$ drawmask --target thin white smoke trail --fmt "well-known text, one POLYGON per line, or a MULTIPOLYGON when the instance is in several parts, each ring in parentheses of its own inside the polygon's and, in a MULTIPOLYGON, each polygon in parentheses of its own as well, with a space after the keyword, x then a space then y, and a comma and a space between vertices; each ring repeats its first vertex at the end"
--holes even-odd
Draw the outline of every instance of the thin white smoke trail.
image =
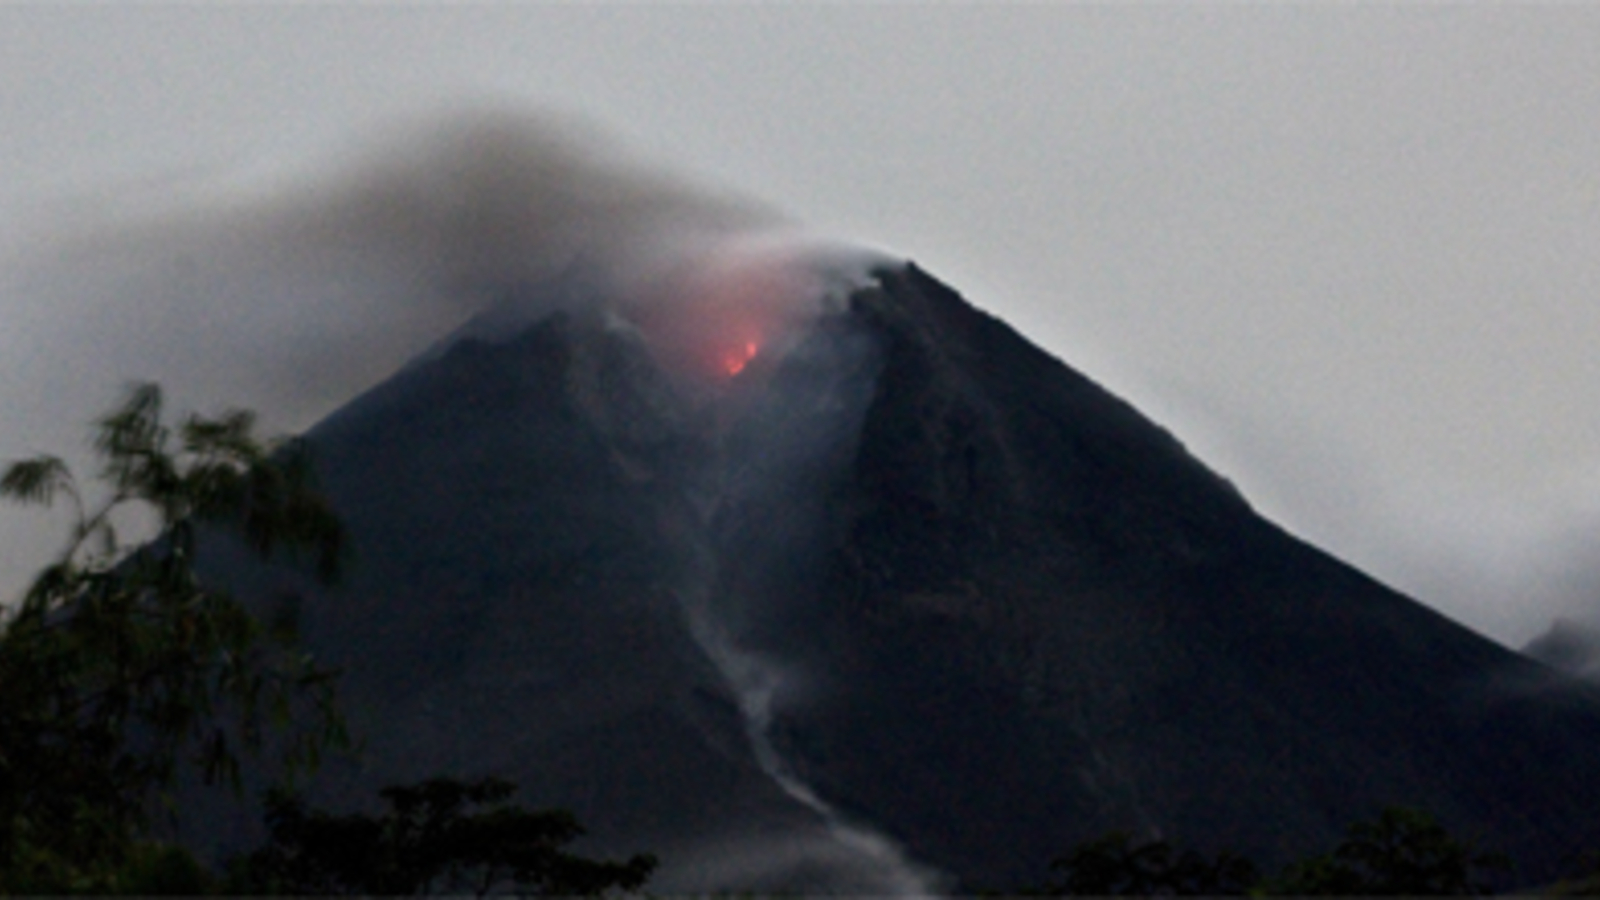
POLYGON ((788 795, 816 813, 824 821, 835 840, 873 864, 883 879, 874 891, 893 896, 931 897, 939 895, 942 878, 935 872, 913 861, 898 843, 875 830, 847 819, 805 783, 775 749, 770 737, 776 694, 785 679, 782 667, 761 655, 741 648, 713 614, 704 591, 695 591, 693 595, 680 594, 693 638, 719 670, 737 698, 750 745, 760 768, 788 795))
MULTIPOLYGON (((816 791, 774 745, 773 732, 785 694, 807 678, 797 664, 755 647, 742 636, 752 621, 785 616, 782 608, 796 598, 765 595, 761 576, 753 583, 737 576, 737 570, 806 560, 819 551, 814 539, 825 523, 805 517, 824 515, 818 507, 808 512, 777 499, 792 491, 813 492, 818 475, 851 458, 876 381, 877 349, 872 339, 826 314, 809 325, 755 390, 753 405, 743 407, 740 424, 717 439, 709 469, 702 472, 693 506, 701 520, 687 579, 678 595, 692 637, 717 669, 737 701, 751 752, 760 768, 784 793, 820 817, 836 844, 860 862, 869 879, 850 888, 897 896, 934 896, 947 881, 942 874, 913 860, 901 845, 869 824, 844 815, 816 791), (759 517, 777 515, 786 521, 779 537, 753 535, 738 521, 751 512, 759 517)), ((851 263, 812 283, 823 299, 813 308, 843 310, 845 293, 869 281, 864 269, 851 263)))

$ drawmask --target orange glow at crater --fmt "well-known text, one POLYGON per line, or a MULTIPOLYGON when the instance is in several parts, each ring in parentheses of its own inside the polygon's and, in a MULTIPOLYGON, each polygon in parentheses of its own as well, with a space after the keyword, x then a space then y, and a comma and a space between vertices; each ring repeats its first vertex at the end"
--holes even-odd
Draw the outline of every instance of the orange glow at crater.
POLYGON ((741 350, 734 350, 724 354, 722 362, 724 370, 730 377, 736 375, 744 369, 750 360, 754 358, 758 351, 758 345, 754 342, 747 342, 741 350))
POLYGON ((793 259, 786 247, 771 249, 729 241, 690 256, 653 278, 637 304, 627 311, 630 319, 645 335, 658 359, 672 370, 715 383, 727 381, 745 372, 758 353, 782 347, 785 334, 815 294, 807 271, 793 259))

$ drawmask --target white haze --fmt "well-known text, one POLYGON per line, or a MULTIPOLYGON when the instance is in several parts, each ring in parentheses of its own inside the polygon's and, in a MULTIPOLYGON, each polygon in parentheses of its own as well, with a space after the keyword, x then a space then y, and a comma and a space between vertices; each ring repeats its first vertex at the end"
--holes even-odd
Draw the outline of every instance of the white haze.
POLYGON ((1426 466, 1412 470, 1375 465, 1346 437, 1296 410, 1269 418, 1231 401, 1168 385, 1155 392, 1170 412, 1164 421, 1210 464, 1239 479, 1252 505, 1264 515, 1415 598, 1514 648, 1524 646, 1560 617, 1600 624, 1600 473, 1551 472, 1549 483, 1508 492, 1485 492, 1480 485, 1426 466))

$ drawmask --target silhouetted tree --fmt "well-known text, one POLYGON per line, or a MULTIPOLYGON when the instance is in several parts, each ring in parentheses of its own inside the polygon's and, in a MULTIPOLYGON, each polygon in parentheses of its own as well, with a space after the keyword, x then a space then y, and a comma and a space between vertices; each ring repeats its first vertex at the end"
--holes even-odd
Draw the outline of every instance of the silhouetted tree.
POLYGON ((1558 896, 1600 896, 1600 851, 1590 850, 1575 854, 1567 866, 1568 872, 1564 878, 1541 891, 1543 895, 1558 896))
MULTIPOLYGON (((1427 813, 1392 806, 1372 820, 1353 823, 1335 850, 1288 865, 1277 877, 1265 881, 1249 860, 1225 851, 1212 860, 1191 851, 1176 852, 1166 841, 1136 843, 1127 833, 1115 832, 1080 845, 1051 863, 1057 878, 1041 888, 1025 888, 1017 893, 1060 895, 1179 896, 1183 895, 1332 896, 1428 896, 1485 894, 1491 888, 1486 875, 1510 866, 1504 856, 1480 851, 1451 835, 1427 813)), ((1578 889, 1588 883, 1579 879, 1566 886, 1578 889)))
POLYGON ((0 478, 0 495, 27 504, 67 500, 75 518, 63 553, 36 578, 19 604, 5 611, 0 639, 0 892, 121 891, 142 868, 183 868, 180 851, 152 846, 142 839, 152 807, 171 792, 181 760, 192 758, 207 781, 238 781, 238 753, 259 751, 269 730, 277 733, 290 768, 315 765, 324 749, 345 743, 344 727, 333 702, 333 675, 296 649, 292 620, 259 621, 227 594, 201 582, 196 569, 199 529, 232 530, 263 556, 282 550, 308 555, 323 579, 335 577, 343 546, 341 526, 311 484, 308 458, 300 445, 262 443, 252 436, 253 418, 237 411, 215 419, 191 416, 174 431, 162 422, 160 390, 144 384, 97 424, 94 446, 102 462, 105 497, 87 497, 59 458, 44 456, 11 464, 0 478), (130 547, 120 541, 116 528, 131 521, 153 526, 157 539, 130 547))
POLYGON ((1508 868, 1509 862, 1502 856, 1477 850, 1470 844, 1457 839, 1426 812, 1391 806, 1373 820, 1354 823, 1347 830, 1345 839, 1330 853, 1293 864, 1267 886, 1269 893, 1285 895, 1398 896, 1481 895, 1491 889, 1485 877, 1490 871, 1508 868))
POLYGON ((527 811, 506 802, 515 789, 511 782, 490 778, 468 783, 442 778, 382 790, 390 809, 380 817, 360 814, 336 815, 307 809, 299 799, 275 791, 266 802, 270 844, 234 865, 233 887, 244 892, 337 895, 485 894, 600 895, 611 889, 632 890, 642 886, 657 863, 650 855, 637 855, 624 862, 595 861, 571 854, 562 848, 584 833, 572 814, 559 810, 527 811))
POLYGON ((1259 874, 1250 861, 1226 851, 1211 860, 1193 851, 1176 852, 1166 841, 1136 843, 1128 833, 1115 832, 1080 845, 1052 862, 1051 867, 1057 878, 1041 888, 1031 889, 1030 893, 1077 896, 1135 895, 1140 896, 1204 896, 1241 895, 1258 882, 1259 874))

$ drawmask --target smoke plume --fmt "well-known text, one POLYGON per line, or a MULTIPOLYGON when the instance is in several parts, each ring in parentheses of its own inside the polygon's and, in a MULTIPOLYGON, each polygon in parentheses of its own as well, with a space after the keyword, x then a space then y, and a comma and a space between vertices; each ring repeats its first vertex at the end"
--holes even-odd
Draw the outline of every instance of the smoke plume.
MULTIPOLYGON (((0 340, 6 371, 0 382, 0 461, 52 451, 80 464, 86 422, 113 403, 129 381, 156 381, 180 406, 207 412, 250 407, 275 431, 300 431, 503 297, 582 271, 609 282, 603 291, 569 295, 575 305, 589 296, 628 296, 660 322, 688 323, 701 297, 703 311, 738 300, 738 284, 717 288, 716 279, 785 281, 779 260, 799 234, 791 222, 760 203, 696 185, 630 159, 582 123, 491 109, 411 120, 312 161, 278 161, 218 178, 106 189, 44 211, 0 255, 0 295, 7 321, 0 340)), ((55 541, 31 535, 39 522, 0 511, 0 590, 12 597, 24 573, 38 570, 55 541)), ((665 335, 667 356, 691 354, 669 344, 691 342, 687 332, 665 335)), ((769 319, 783 292, 764 291, 769 319)))
POLYGON ((631 161, 571 123, 477 112, 395 129, 313 166, 286 167, 261 177, 168 189, 159 199, 133 191, 96 198, 93 209, 68 209, 33 237, 7 291, 28 325, 51 333, 8 331, 23 379, 49 377, 106 392, 128 378, 159 379, 195 402, 231 402, 264 410, 285 427, 300 428, 517 286, 545 283, 580 265, 619 282, 645 283, 684 270, 685 261, 739 238, 776 233, 789 223, 757 203, 711 192, 631 161), (74 362, 48 358, 70 349, 74 362))

